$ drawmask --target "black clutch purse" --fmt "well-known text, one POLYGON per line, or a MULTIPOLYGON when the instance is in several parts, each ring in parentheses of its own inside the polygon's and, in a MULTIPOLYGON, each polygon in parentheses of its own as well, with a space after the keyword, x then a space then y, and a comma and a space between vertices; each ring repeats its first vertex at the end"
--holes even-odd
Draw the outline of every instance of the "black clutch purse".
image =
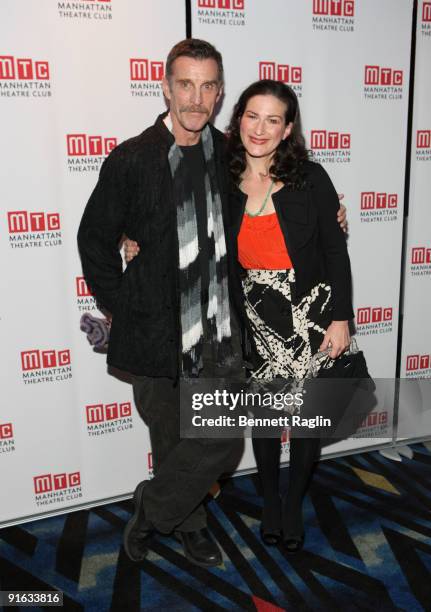
POLYGON ((348 349, 336 359, 330 368, 320 368, 317 372, 316 367, 316 363, 318 363, 320 356, 329 354, 331 349, 329 348, 322 352, 316 354, 311 361, 309 372, 312 377, 325 378, 337 378, 342 379, 347 378, 357 380, 364 380, 367 384, 366 386, 370 389, 375 390, 375 385, 369 373, 366 361, 363 352, 359 349, 355 338, 352 338, 349 349, 348 349))
POLYGON ((377 404, 377 399, 375 395, 376 386, 369 373, 364 354, 358 348, 356 340, 352 337, 349 349, 337 358, 329 368, 319 367, 323 357, 327 356, 331 349, 318 353, 312 358, 307 375, 308 385, 306 384, 308 395, 306 400, 307 410, 322 417, 330 419, 331 425, 324 436, 324 443, 328 444, 354 436, 360 436, 360 429, 367 416, 377 404))

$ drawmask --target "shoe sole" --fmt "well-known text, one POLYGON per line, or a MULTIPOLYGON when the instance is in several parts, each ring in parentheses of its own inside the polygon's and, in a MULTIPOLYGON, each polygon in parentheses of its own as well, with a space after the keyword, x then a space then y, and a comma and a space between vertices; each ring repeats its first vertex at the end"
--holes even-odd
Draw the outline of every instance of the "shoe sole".
POLYGON ((205 568, 221 566, 223 564, 223 560, 212 562, 202 562, 198 561, 195 559, 184 550, 184 554, 186 559, 194 565, 205 568))
POLYGON ((138 485, 137 489, 134 494, 133 501, 135 509, 134 514, 128 522, 124 531, 123 538, 123 546, 126 553, 129 559, 135 562, 141 561, 147 557, 148 553, 148 548, 144 550, 139 558, 134 557, 131 553, 128 544, 128 539, 132 530, 134 529, 137 524, 139 520, 139 514, 142 503, 142 497, 144 486, 143 482, 142 485, 138 485))

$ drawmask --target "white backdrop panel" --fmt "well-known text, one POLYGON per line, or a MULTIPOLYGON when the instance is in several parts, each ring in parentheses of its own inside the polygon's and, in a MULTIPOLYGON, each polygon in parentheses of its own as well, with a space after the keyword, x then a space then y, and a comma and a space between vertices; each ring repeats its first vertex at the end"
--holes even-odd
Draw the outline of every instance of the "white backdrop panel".
MULTIPOLYGON (((416 30, 416 47, 415 82, 411 153, 410 188, 410 199, 407 232, 405 271, 402 351, 401 376, 408 378, 431 378, 431 328, 429 322, 429 314, 431 306, 430 278, 431 274, 431 212, 430 205, 431 177, 431 84, 429 76, 431 71, 431 3, 420 0, 418 7, 416 30)), ((431 421, 427 418, 428 422, 422 421, 418 435, 427 436, 431 435, 431 421)))
POLYGON ((92 298, 77 294, 76 279, 82 275, 75 237, 83 209, 96 182, 102 160, 115 144, 144 130, 165 107, 161 89, 164 59, 172 45, 185 36, 185 3, 181 0, 92 0, 80 2, 77 10, 68 2, 5 0, 0 7, 1 48, 0 53, 0 128, 7 146, 1 167, 2 200, 0 253, 9 266, 2 277, 1 332, 0 355, 8 370, 2 370, 3 395, 10 400, 0 407, 0 477, 3 490, 13 493, 2 498, 0 522, 129 493, 138 481, 151 475, 151 455, 147 430, 134 409, 131 386, 106 374, 105 356, 93 353, 78 325, 82 311, 95 309, 92 298))

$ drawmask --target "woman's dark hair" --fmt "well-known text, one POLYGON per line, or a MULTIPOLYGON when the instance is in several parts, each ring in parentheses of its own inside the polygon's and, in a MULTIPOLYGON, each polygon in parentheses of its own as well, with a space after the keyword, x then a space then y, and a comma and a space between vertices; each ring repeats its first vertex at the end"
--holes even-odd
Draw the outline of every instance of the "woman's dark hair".
POLYGON ((245 149, 240 139, 240 122, 249 100, 253 97, 259 95, 272 95, 285 104, 286 108, 285 118, 286 124, 293 123, 292 131, 286 139, 281 141, 274 154, 272 164, 269 170, 271 177, 284 183, 292 190, 304 188, 304 178, 302 170, 303 162, 310 158, 305 145, 305 141, 302 131, 299 106, 296 94, 290 87, 283 83, 275 80, 265 79, 253 83, 242 92, 234 108, 228 129, 228 155, 230 170, 236 184, 240 183, 242 174, 246 167, 245 149))

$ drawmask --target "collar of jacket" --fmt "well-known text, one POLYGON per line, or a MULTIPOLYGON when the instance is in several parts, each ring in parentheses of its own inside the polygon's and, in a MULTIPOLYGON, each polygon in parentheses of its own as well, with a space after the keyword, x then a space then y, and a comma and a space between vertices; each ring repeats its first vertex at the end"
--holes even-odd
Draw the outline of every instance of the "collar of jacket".
POLYGON ((247 196, 232 179, 230 182, 229 194, 230 192, 231 197, 235 198, 238 200, 245 201, 247 197, 247 196))
POLYGON ((161 138, 166 144, 170 148, 175 141, 174 135, 167 127, 164 122, 164 120, 170 111, 166 111, 160 114, 155 121, 154 126, 161 138))
MULTIPOLYGON (((159 115, 155 121, 154 126, 158 132, 163 141, 170 147, 175 142, 175 138, 173 134, 167 127, 164 121, 170 111, 167 110, 159 115)), ((213 141, 215 138, 215 134, 216 130, 210 122, 209 125, 210 129, 213 136, 213 141)))

